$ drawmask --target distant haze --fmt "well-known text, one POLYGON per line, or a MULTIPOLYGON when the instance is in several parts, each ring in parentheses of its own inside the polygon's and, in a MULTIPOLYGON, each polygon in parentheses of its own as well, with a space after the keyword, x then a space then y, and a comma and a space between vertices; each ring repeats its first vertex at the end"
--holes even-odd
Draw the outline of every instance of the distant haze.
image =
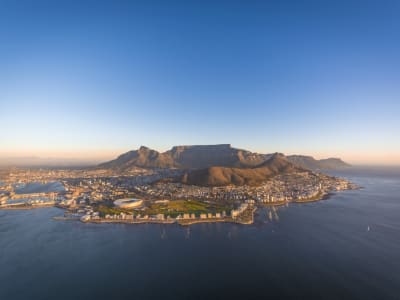
MULTIPOLYGON (((128 149, 120 149, 113 151, 92 151, 54 152, 50 153, 43 151, 42 157, 40 151, 33 152, 37 155, 29 155, 29 153, 22 152, 8 153, 0 153, 0 166, 61 166, 85 166, 94 165, 114 159, 126 152, 137 149, 141 146, 133 146, 128 149)), ((298 154, 303 155, 310 155, 317 159, 321 159, 335 157, 343 159, 345 161, 354 165, 400 165, 400 160, 397 154, 390 155, 388 154, 381 156, 378 155, 372 156, 354 153, 354 154, 329 153, 325 154, 321 153, 305 152, 277 151, 289 155, 294 155, 298 154)), ((275 149, 255 150, 251 147, 237 147, 242 149, 251 150, 258 153, 270 153, 277 152, 275 149)), ((165 151, 171 148, 172 147, 154 148, 156 150, 165 151)))
POLYGON ((37 157, 5 157, 0 159, 0 167, 8 167, 12 166, 21 167, 39 167, 44 166, 42 167, 50 166, 58 167, 69 166, 84 166, 95 165, 99 163, 104 160, 76 158, 64 158, 60 157, 56 158, 43 157, 45 158, 37 157))

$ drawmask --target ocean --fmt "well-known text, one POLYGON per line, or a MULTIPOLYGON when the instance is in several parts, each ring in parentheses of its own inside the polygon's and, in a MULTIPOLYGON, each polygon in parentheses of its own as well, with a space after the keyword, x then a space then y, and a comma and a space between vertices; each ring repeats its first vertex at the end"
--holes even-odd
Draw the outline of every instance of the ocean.
POLYGON ((62 210, 55 208, 13 211, 0 211, 0 299, 198 299, 400 299, 400 169, 388 168, 351 168, 334 174, 346 177, 364 188, 359 190, 340 192, 323 201, 258 210, 255 223, 251 225, 244 225, 220 223, 200 224, 184 227, 176 225, 143 224, 139 225, 117 224, 86 224, 74 221, 54 221, 51 217, 63 214, 62 210))

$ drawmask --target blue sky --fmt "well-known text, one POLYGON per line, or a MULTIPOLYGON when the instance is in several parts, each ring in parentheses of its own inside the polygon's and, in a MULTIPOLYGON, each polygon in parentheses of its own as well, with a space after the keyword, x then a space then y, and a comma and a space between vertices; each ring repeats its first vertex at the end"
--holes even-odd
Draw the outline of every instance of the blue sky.
POLYGON ((261 152, 303 153, 319 157, 340 156, 352 162, 369 163, 400 162, 400 34, 400 1, 232 1, 14 1, 1 0, 0 5, 0 150, 0 156, 36 155, 41 156, 74 156, 106 158, 144 144, 162 151, 178 144, 230 143, 234 146, 261 152))

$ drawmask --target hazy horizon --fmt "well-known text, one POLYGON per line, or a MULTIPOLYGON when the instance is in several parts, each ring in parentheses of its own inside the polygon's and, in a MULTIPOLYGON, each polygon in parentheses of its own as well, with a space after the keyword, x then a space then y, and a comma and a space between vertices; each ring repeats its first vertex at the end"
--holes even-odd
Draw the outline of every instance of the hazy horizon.
MULTIPOLYGON (((150 145, 136 145, 128 149, 108 150, 110 151, 93 150, 66 152, 35 152, 32 154, 31 152, 11 153, 0 152, 0 166, 76 166, 93 165, 115 159, 120 155, 129 151, 138 149, 142 146, 145 146, 160 152, 164 152, 171 149, 174 146, 187 145, 189 144, 180 144, 178 145, 172 145, 169 147, 157 148, 150 145)), ((280 152, 286 155, 300 155, 311 156, 316 159, 333 158, 339 158, 346 162, 356 166, 400 166, 400 161, 396 161, 395 156, 386 156, 386 161, 383 157, 381 160, 372 160, 364 157, 359 154, 355 153, 354 156, 342 156, 338 154, 328 155, 330 154, 295 152, 288 152, 270 149, 271 150, 258 150, 251 147, 240 147, 231 144, 232 147, 259 153, 267 154, 276 152, 280 152)))

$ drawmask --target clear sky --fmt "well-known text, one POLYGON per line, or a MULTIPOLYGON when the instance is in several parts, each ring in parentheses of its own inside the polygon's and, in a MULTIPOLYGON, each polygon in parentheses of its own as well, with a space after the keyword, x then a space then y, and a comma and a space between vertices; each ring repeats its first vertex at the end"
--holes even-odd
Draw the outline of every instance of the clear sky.
POLYGON ((0 0, 0 156, 83 157, 105 159, 142 145, 164 151, 173 145, 227 143, 237 147, 265 153, 276 152, 309 154, 318 157, 338 156, 353 163, 400 163, 400 1, 337 0, 249 1, 148 1, 80 1, 0 0))

